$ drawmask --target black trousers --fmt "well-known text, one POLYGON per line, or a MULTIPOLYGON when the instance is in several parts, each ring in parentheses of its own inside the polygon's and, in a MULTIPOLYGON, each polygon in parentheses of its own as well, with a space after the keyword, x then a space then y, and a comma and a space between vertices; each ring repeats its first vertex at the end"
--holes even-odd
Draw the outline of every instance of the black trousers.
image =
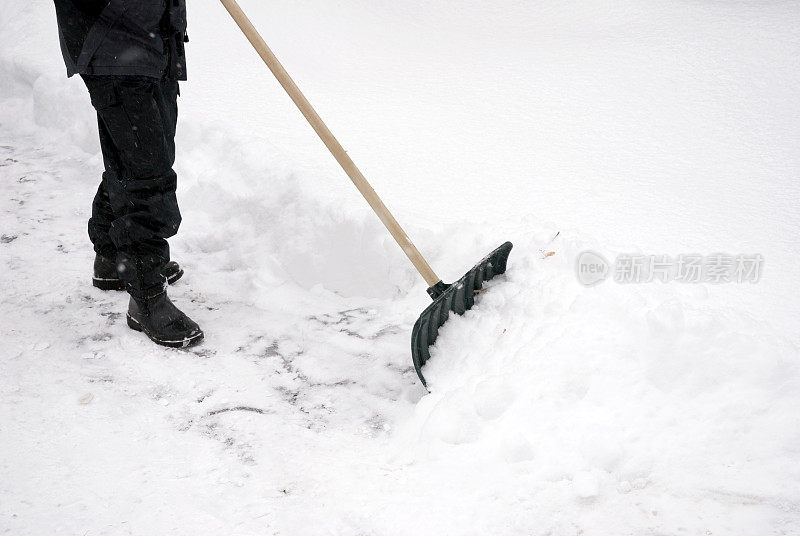
POLYGON ((175 160, 174 140, 177 118, 178 81, 165 78, 160 80, 130 77, 83 76, 97 115, 105 170, 94 200, 88 227, 90 238, 98 254, 117 261, 119 274, 130 294, 139 298, 151 297, 163 291, 165 282, 160 270, 169 259, 169 247, 166 239, 176 234, 181 221, 176 195, 177 177, 172 168, 175 160))

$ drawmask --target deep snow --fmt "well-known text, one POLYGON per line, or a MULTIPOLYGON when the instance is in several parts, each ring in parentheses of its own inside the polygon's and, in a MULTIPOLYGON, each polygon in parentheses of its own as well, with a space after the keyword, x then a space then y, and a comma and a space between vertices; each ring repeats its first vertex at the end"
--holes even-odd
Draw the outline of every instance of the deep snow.
POLYGON ((0 159, 3 291, 0 303, 0 531, 12 534, 800 534, 800 390, 798 281, 800 134, 797 3, 587 2, 578 7, 553 2, 417 3, 287 1, 242 3, 273 48, 440 275, 452 280, 503 239, 516 243, 506 276, 494 279, 474 310, 447 323, 426 372, 433 393, 421 388, 410 365, 409 329, 426 303, 424 285, 217 3, 190 6, 190 82, 183 85, 177 167, 184 224, 171 246, 188 274, 170 293, 206 329, 206 343, 190 352, 159 349, 124 326, 125 297, 88 286, 91 253, 84 227, 101 166, 92 111, 80 81, 63 79, 51 3, 1 1, 0 159), (580 286, 574 274, 575 258, 586 248, 605 254, 762 253, 766 270, 757 284, 660 284, 580 286))

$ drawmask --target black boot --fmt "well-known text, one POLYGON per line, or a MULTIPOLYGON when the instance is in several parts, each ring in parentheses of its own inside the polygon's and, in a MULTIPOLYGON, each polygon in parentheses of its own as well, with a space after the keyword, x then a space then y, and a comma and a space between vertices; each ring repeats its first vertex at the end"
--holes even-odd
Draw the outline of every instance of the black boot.
MULTIPOLYGON (((117 269, 117 264, 115 260, 108 259, 100 255, 96 255, 94 263, 94 268, 93 285, 102 290, 125 290, 125 284, 119 277, 117 269)), ((180 267, 177 262, 169 261, 162 270, 162 273, 167 280, 168 285, 177 281, 184 275, 184 271, 180 267)))
POLYGON ((165 291, 151 298, 139 299, 131 297, 127 317, 128 326, 133 330, 143 332, 155 343, 164 346, 176 348, 183 348, 199 343, 203 338, 203 333, 199 326, 175 306, 169 299, 165 291))

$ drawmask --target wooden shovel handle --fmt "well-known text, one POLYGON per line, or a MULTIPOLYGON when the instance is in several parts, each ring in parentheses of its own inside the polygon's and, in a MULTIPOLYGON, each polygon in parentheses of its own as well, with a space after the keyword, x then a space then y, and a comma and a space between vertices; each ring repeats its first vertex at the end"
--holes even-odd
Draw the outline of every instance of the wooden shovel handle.
POLYGON ((433 286, 441 280, 439 278, 411 241, 363 175, 311 105, 235 0, 220 0, 255 49, 342 168, 358 189, 429 286, 433 286))

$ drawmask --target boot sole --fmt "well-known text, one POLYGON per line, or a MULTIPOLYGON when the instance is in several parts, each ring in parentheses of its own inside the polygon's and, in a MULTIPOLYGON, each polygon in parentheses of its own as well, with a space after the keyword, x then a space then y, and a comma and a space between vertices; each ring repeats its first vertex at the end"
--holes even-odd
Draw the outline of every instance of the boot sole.
MULTIPOLYGON (((101 278, 93 277, 93 286, 101 290, 107 291, 112 290, 125 290, 125 285, 119 278, 101 278)), ((184 270, 180 269, 178 272, 167 278, 167 283, 172 284, 178 281, 184 274, 184 270)))
POLYGON ((153 336, 136 320, 129 315, 126 315, 127 323, 130 328, 135 331, 144 333, 150 340, 159 345, 172 348, 184 348, 192 346, 202 341, 204 337, 204 335, 202 331, 191 337, 179 340, 164 340, 153 336))

